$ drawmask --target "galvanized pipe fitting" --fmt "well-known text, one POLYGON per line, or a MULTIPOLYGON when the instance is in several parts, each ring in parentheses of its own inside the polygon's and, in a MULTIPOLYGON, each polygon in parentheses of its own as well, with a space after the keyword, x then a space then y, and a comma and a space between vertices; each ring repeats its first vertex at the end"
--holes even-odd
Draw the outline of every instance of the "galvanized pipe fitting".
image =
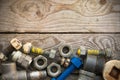
POLYGON ((2 80, 40 80, 42 78, 46 77, 47 75, 46 71, 34 71, 30 72, 22 71, 18 71, 17 72, 15 63, 7 63, 9 64, 4 64, 0 65, 2 66, 2 80))
POLYGON ((10 41, 10 42, 8 46, 3 50, 2 49, 2 53, 7 57, 11 55, 10 54, 15 50, 17 50, 21 49, 22 45, 22 44, 18 39, 14 38, 10 41))
POLYGON ((94 75, 94 73, 82 70, 79 71, 79 76, 78 80, 94 80, 94 79, 96 75, 95 73, 94 75))
POLYGON ((28 55, 21 53, 23 52, 17 51, 13 51, 13 53, 11 55, 13 61, 18 62, 16 63, 23 67, 27 69, 30 65, 32 62, 32 57, 28 55))
POLYGON ((47 58, 41 55, 40 55, 36 57, 35 56, 33 63, 35 68, 39 70, 45 69, 46 68, 48 63, 47 62, 47 58))
POLYGON ((71 56, 73 51, 72 46, 68 44, 65 44, 59 47, 60 56, 61 55, 63 57, 70 57, 71 56))
POLYGON ((53 63, 50 64, 47 68, 47 72, 49 76, 53 77, 57 77, 61 72, 61 66, 60 65, 53 62, 53 63))
POLYGON ((23 52, 27 54, 30 53, 34 53, 42 55, 43 54, 48 54, 50 58, 54 58, 56 53, 56 50, 52 49, 50 51, 46 51, 41 48, 39 48, 32 46, 32 44, 28 42, 29 43, 24 44, 23 47, 23 52))
POLYGON ((111 60, 107 62, 106 63, 104 67, 103 74, 104 79, 107 80, 120 80, 120 60, 111 60))
POLYGON ((99 74, 103 74, 102 73, 106 59, 105 61, 104 57, 92 55, 87 55, 86 60, 85 58, 83 69, 87 71, 95 73, 99 75, 99 74))

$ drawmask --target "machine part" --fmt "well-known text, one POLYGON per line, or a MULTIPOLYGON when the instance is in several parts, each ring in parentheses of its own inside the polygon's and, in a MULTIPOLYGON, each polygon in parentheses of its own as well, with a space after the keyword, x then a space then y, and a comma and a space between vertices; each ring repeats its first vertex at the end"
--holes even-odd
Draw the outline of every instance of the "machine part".
POLYGON ((14 63, 8 63, 6 64, 4 63, 0 66, 2 66, 2 79, 0 80, 40 80, 42 78, 46 77, 47 75, 46 71, 34 71, 30 72, 22 71, 17 71, 16 68, 16 64, 14 63))
POLYGON ((51 48, 49 55, 49 57, 53 59, 54 57, 55 59, 56 51, 57 50, 52 49, 51 48))
POLYGON ((27 43, 23 45, 23 52, 27 54, 30 53, 32 45, 31 43, 27 42, 27 43))
POLYGON ((87 55, 87 56, 84 62, 84 66, 83 69, 87 71, 92 72, 98 74, 102 74, 103 69, 104 67, 105 61, 104 57, 92 55, 87 55))
POLYGON ((12 60, 16 62, 23 67, 27 69, 30 65, 32 61, 32 57, 28 55, 21 53, 23 52, 17 51, 13 51, 12 55, 11 53, 12 59, 12 60))
POLYGON ((63 56, 60 62, 61 65, 65 67, 68 67, 70 63, 70 59, 69 58, 65 58, 63 56))
POLYGON ((77 55, 80 56, 86 56, 87 55, 87 51, 85 47, 84 46, 80 46, 80 47, 77 51, 77 55))
POLYGON ((0 53, 0 60, 3 61, 7 60, 7 58, 1 51, 0 53))
POLYGON ((32 63, 34 63, 34 67, 39 70, 45 69, 46 68, 48 63, 47 62, 47 58, 41 55, 38 56, 34 58, 34 62, 32 63))
POLYGON ((53 62, 53 63, 50 64, 47 68, 48 75, 52 77, 57 77, 61 72, 61 66, 60 65, 53 62))
POLYGON ((120 60, 111 60, 107 62, 106 63, 104 67, 103 74, 104 79, 107 80, 120 80, 120 60))
POLYGON ((71 45, 65 44, 59 47, 59 49, 60 55, 63 57, 70 57, 72 54, 73 50, 71 45))
POLYGON ((22 45, 21 41, 17 40, 19 39, 13 38, 10 42, 13 47, 17 50, 19 50, 22 46, 22 45))
POLYGON ((68 68, 67 66, 67 68, 62 74, 61 72, 61 76, 60 74, 57 78, 53 78, 50 80, 64 80, 68 77, 67 76, 71 75, 69 74, 71 73, 76 69, 80 68, 82 65, 83 64, 81 59, 76 57, 72 57, 74 58, 71 58, 71 64, 70 64, 68 68))
POLYGON ((106 57, 111 58, 112 56, 112 50, 110 48, 106 48, 108 49, 105 49, 105 53, 106 57))
POLYGON ((94 78, 96 75, 94 73, 82 70, 79 71, 79 76, 78 80, 94 80, 94 78))

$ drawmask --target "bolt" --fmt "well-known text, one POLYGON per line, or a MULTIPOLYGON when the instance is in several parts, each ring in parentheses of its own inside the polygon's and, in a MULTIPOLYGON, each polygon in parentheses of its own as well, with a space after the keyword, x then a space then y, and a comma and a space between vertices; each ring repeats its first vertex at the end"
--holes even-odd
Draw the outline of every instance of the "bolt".
POLYGON ((71 63, 67 69, 60 75, 56 78, 52 78, 51 80, 64 80, 68 77, 67 76, 71 75, 69 74, 71 73, 76 69, 81 67, 82 66, 82 62, 80 58, 74 57, 71 59, 71 63))

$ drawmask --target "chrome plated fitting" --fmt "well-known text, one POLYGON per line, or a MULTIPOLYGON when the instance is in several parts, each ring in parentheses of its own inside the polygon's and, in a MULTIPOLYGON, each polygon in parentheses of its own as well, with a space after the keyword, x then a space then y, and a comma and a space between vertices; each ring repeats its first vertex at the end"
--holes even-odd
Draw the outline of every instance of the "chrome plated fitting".
POLYGON ((12 56, 12 60, 16 62, 23 67, 27 69, 30 65, 32 62, 32 57, 28 55, 21 53, 23 52, 18 51, 14 51, 11 55, 12 56))
POLYGON ((50 64, 47 68, 47 72, 49 76, 53 77, 57 77, 61 72, 61 66, 60 65, 53 62, 53 63, 50 64))
POLYGON ((23 52, 27 54, 30 53, 32 45, 31 43, 27 42, 27 43, 23 45, 23 52))
POLYGON ((55 59, 56 51, 57 50, 52 49, 51 48, 49 55, 49 57, 53 59, 54 57, 55 59))
POLYGON ((38 56, 34 58, 34 62, 33 63, 35 68, 39 70, 45 69, 47 67, 48 61, 47 63, 47 58, 41 55, 38 56))
POLYGON ((63 57, 70 57, 71 56, 73 51, 72 46, 68 44, 65 44, 59 47, 60 56, 61 55, 63 57))
POLYGON ((70 59, 69 58, 65 58, 63 56, 60 62, 61 65, 65 67, 68 67, 70 63, 70 59))
POLYGON ((80 56, 86 56, 87 55, 87 51, 85 47, 86 46, 80 46, 80 47, 77 51, 77 55, 80 56))
POLYGON ((14 63, 6 63, 8 64, 3 63, 1 67, 2 67, 2 80, 39 80, 47 76, 47 75, 46 71, 34 71, 30 72, 22 71, 17 71, 16 68, 16 64, 14 63))

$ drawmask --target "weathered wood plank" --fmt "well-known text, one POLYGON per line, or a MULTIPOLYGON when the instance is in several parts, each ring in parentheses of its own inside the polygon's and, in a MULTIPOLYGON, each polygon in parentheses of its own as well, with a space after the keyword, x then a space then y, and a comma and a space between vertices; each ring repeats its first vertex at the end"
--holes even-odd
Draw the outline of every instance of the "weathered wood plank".
POLYGON ((100 0, 100 3, 99 0, 56 0, 13 0, 0 0, 0 32, 120 32, 120 10, 119 5, 120 7, 120 1, 118 0, 100 0))

